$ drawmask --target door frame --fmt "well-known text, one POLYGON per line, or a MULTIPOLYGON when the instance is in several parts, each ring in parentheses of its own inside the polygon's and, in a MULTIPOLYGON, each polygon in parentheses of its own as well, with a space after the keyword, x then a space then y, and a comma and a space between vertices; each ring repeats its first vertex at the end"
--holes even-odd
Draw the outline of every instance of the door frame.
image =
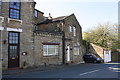
POLYGON ((70 46, 67 46, 67 57, 66 58, 67 62, 70 62, 70 56, 71 58, 70 51, 70 46))
POLYGON ((17 62, 18 66, 14 67, 11 67, 14 68, 20 67, 20 32, 9 31, 8 33, 8 68, 11 68, 10 65, 10 61, 9 63, 10 59, 10 48, 9 47, 12 46, 17 46, 18 58, 18 62, 17 60, 18 64, 17 62), (14 33, 18 33, 18 43, 16 44, 9 43, 9 34, 10 32, 14 33))

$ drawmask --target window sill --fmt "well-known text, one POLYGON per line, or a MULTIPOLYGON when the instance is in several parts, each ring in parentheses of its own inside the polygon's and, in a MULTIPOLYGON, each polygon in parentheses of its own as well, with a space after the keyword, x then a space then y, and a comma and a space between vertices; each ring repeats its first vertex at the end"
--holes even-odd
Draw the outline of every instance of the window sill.
POLYGON ((3 23, 4 21, 4 17, 0 16, 0 18, 2 21, 3 23))
POLYGON ((18 32, 22 32, 22 29, 18 28, 7 28, 7 31, 13 31, 18 32))
POLYGON ((21 23, 22 25, 22 20, 15 19, 9 18, 8 19, 8 23, 11 21, 16 21, 21 23))
POLYGON ((78 55, 73 55, 76 56, 80 56, 78 55))
POLYGON ((57 57, 59 55, 43 55, 43 57, 49 57, 53 56, 57 57))

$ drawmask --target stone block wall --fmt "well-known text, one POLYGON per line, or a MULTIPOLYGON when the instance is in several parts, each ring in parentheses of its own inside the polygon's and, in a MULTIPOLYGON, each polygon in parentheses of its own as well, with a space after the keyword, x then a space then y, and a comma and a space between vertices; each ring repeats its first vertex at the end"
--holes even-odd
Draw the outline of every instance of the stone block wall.
MULTIPOLYGON (((8 35, 9 31, 7 31, 8 28, 15 29, 21 29, 22 31, 20 33, 20 48, 19 57, 20 55, 19 64, 20 66, 18 67, 23 67, 23 63, 26 61, 27 61, 27 65, 29 66, 33 66, 34 65, 33 54, 33 46, 32 48, 33 42, 33 31, 34 23, 33 25, 34 19, 34 5, 33 7, 34 3, 32 2, 22 2, 21 5, 20 20, 16 19, 13 19, 9 18, 9 2, 3 2, 2 5, 2 15, 5 19, 2 25, 5 29, 2 33, 4 35, 2 35, 3 37, 2 38, 4 43, 3 46, 2 50, 3 58, 3 65, 2 65, 4 69, 7 69, 8 67, 8 35), (22 54, 23 52, 27 52, 28 54, 27 56, 23 56, 22 54)), ((12 32, 18 32, 16 31, 12 30, 14 31, 12 32)))
POLYGON ((82 40, 82 32, 81 27, 76 18, 74 14, 73 14, 69 16, 65 19, 64 29, 65 33, 65 38, 71 39, 71 41, 66 41, 66 46, 70 44, 70 45, 72 48, 71 52, 71 56, 72 62, 76 63, 81 62, 83 62, 83 57, 82 59, 84 52, 83 54, 82 40), (74 53, 74 49, 75 47, 79 47, 79 55, 74 55, 75 51, 74 53), (73 35, 73 27, 75 27, 76 29, 76 36, 73 35), (71 26, 72 28, 72 32, 70 32, 70 30, 69 26, 71 26))
POLYGON ((52 34, 45 32, 47 33, 41 32, 37 32, 39 33, 35 33, 34 36, 34 43, 35 43, 34 47, 34 51, 35 55, 34 53, 35 64, 36 66, 43 65, 47 65, 54 64, 52 65, 56 64, 59 65, 57 64, 62 64, 62 53, 63 55, 62 50, 62 35, 60 34, 52 34), (59 43, 58 47, 59 45, 59 48, 58 55, 52 56, 44 56, 43 53, 43 44, 41 43, 59 43))
POLYGON ((102 58, 103 60, 104 58, 104 52, 103 54, 104 49, 101 47, 91 43, 90 46, 89 52, 97 56, 102 58))
POLYGON ((39 17, 35 18, 34 22, 35 21, 34 23, 36 24, 44 20, 43 14, 45 14, 37 10, 38 12, 38 16, 39 17))

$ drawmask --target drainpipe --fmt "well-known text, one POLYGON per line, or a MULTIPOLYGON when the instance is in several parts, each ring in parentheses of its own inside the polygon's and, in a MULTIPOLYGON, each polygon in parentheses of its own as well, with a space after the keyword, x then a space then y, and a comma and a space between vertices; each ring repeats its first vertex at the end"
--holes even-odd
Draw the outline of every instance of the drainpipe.
POLYGON ((2 56, 2 29, 1 31, 1 58, 2 56))
POLYGON ((63 52, 62 59, 62 64, 65 64, 65 34, 63 30, 62 33, 63 34, 62 37, 62 47, 63 45, 62 54, 63 52))
MULTIPOLYGON (((2 64, 2 29, 1 32, 1 36, 0 34, 1 40, 1 52, 0 57, 1 55, 0 60, 0 64, 2 64)), ((0 70, 1 68, 0 73, 0 80, 2 77, 2 65, 0 65, 0 70)))
POLYGON ((64 25, 64 21, 65 20, 61 21, 62 27, 62 54, 63 52, 62 57, 62 64, 65 64, 65 38, 64 25))
POLYGON ((34 32, 36 29, 36 27, 34 23, 33 25, 33 29, 32 33, 33 41, 32 47, 33 51, 33 56, 34 65, 35 67, 36 63, 35 60, 36 62, 35 58, 36 60, 35 55, 35 37, 34 32))

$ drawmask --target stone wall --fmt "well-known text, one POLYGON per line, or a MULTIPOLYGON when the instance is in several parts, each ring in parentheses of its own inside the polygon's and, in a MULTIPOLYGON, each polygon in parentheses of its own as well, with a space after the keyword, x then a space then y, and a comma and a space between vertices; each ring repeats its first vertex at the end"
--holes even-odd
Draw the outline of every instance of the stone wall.
MULTIPOLYGON (((73 62, 74 63, 82 62, 83 61, 82 57, 84 53, 82 42, 82 31, 81 27, 76 18, 74 14, 68 16, 65 16, 67 17, 62 20, 61 19, 58 21, 54 21, 54 18, 52 23, 51 19, 52 20, 51 18, 50 22, 43 23, 39 25, 38 26, 37 30, 52 32, 62 32, 62 30, 65 34, 65 63, 69 63, 73 62), (70 46, 70 61, 68 62, 67 61, 67 46, 70 46), (79 47, 79 55, 76 55, 75 57, 74 53, 74 49, 75 47, 79 47), (76 36, 73 36, 73 26, 76 28, 76 36), (72 32, 70 32, 69 26, 71 26, 72 28, 72 32)), ((58 19, 61 17, 57 18, 58 19)))
POLYGON ((61 30, 62 26, 60 22, 52 22, 54 23, 43 24, 39 25, 37 29, 43 31, 56 32, 58 31, 58 24, 61 32, 61 30))
POLYGON ((54 64, 52 65, 57 64, 62 64, 62 53, 63 55, 62 50, 62 34, 52 34, 45 32, 38 32, 34 34, 34 43, 35 43, 34 47, 34 51, 35 55, 34 53, 35 64, 36 66, 43 65, 47 65, 54 64), (43 56, 43 44, 41 43, 59 43, 59 49, 58 54, 60 55, 50 56, 43 56))
POLYGON ((8 28, 21 29, 22 31, 20 33, 20 54, 19 52, 20 60, 19 58, 20 62, 19 64, 21 65, 18 67, 22 67, 24 62, 26 61, 28 65, 28 66, 32 66, 34 65, 33 54, 33 47, 32 49, 33 41, 33 30, 34 24, 33 26, 34 18, 34 5, 33 7, 34 3, 32 2, 22 2, 21 5, 20 20, 14 19, 9 18, 9 3, 7 2, 3 2, 2 5, 2 16, 6 18, 5 19, 2 25, 5 29, 2 34, 3 34, 3 42, 4 42, 2 50, 3 58, 3 65, 2 65, 4 69, 7 69, 8 67, 8 35, 9 31, 7 31, 8 28), (23 56, 22 53, 23 52, 27 52, 28 54, 27 56, 23 56))
POLYGON ((34 23, 36 24, 44 20, 43 14, 45 13, 41 13, 39 10, 38 12, 38 16, 39 17, 35 18, 35 22, 34 23))
POLYGON ((102 58, 103 60, 104 58, 104 54, 103 53, 104 49, 101 47, 91 43, 90 46, 89 52, 97 56, 102 58))
POLYGON ((20 47, 20 56, 21 54, 20 59, 20 64, 21 62, 20 66, 21 68, 23 64, 26 60, 26 62, 28 66, 33 66, 34 65, 34 61, 33 56, 34 55, 33 52, 33 46, 32 48, 33 42, 33 30, 34 24, 33 26, 34 18, 34 5, 33 7, 34 3, 30 2, 26 3, 22 3, 21 6, 21 19, 23 20, 22 27, 23 31, 20 36, 21 36, 20 39, 21 42, 20 47), (23 52, 27 52, 28 53, 27 56, 22 56, 21 53, 23 52))
POLYGON ((3 29, 2 24, 3 20, 4 22, 3 17, 0 17, 0 79, 2 79, 2 37, 1 39, 2 35, 2 29, 3 31, 2 27, 3 29), (2 19, 1 20, 1 18, 2 18, 2 19))
POLYGON ((65 38, 70 39, 72 40, 70 41, 66 41, 66 48, 68 44, 69 45, 72 47, 71 54, 71 58, 72 56, 71 61, 74 63, 82 62, 83 60, 82 55, 83 57, 84 52, 83 54, 82 40, 82 31, 81 27, 76 18, 74 14, 73 14, 69 16, 65 19, 64 29, 63 29, 65 33, 65 38), (79 47, 79 55, 75 56, 74 53, 75 53, 74 50, 75 47, 79 47), (76 36, 73 35, 73 27, 75 27, 76 29, 76 36), (71 26, 72 28, 72 32, 70 32, 70 30, 69 26, 71 26))

